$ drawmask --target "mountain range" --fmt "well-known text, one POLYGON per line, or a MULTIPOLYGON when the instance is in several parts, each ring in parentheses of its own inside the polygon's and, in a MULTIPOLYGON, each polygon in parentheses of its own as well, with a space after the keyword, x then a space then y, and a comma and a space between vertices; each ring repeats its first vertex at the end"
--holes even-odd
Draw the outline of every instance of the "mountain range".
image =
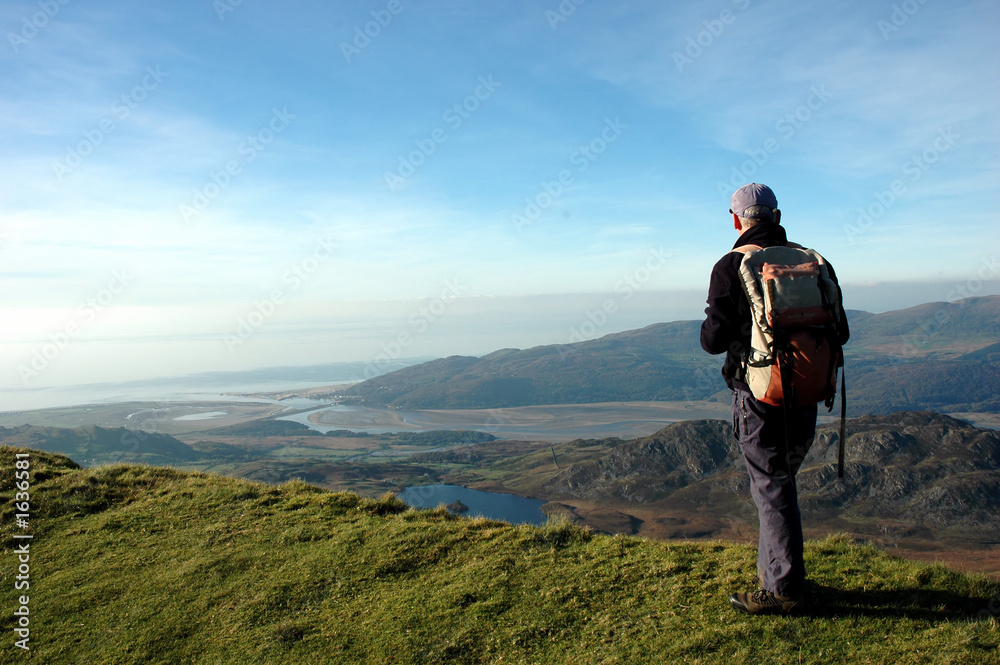
MULTIPOLYGON (((455 356, 429 361, 364 381, 346 390, 343 395, 358 402, 410 409, 495 408, 548 404, 575 404, 621 401, 680 401, 724 398, 726 387, 719 372, 722 358, 705 355, 699 344, 700 321, 683 321, 657 324, 571 344, 500 350, 481 357, 455 356)), ((890 413, 903 410, 968 411, 1000 411, 1000 344, 996 341, 1000 323, 1000 295, 967 299, 951 303, 933 303, 887 313, 848 312, 853 336, 845 349, 849 412, 853 415, 890 413)))

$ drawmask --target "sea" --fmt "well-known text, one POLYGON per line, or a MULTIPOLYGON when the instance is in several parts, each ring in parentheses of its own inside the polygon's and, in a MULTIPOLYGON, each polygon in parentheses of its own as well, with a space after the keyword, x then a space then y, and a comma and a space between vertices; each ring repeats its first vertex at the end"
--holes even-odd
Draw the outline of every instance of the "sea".
MULTIPOLYGON (((300 367, 277 367, 243 371, 215 372, 112 383, 97 383, 61 386, 0 388, 0 416, 12 412, 85 405, 133 402, 261 401, 248 396, 262 394, 297 391, 311 388, 352 384, 376 375, 368 363, 352 362, 300 367)), ((379 366, 379 374, 398 370, 411 365, 425 362, 429 358, 398 359, 379 366)), ((282 402, 296 408, 308 408, 309 402, 298 404, 287 400, 282 402)))

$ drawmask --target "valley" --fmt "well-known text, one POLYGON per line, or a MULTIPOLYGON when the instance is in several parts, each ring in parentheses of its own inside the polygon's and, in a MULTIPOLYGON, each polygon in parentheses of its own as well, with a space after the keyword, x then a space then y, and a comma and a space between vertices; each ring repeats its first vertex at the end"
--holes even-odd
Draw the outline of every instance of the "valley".
MULTIPOLYGON (((755 510, 748 496, 745 475, 727 432, 725 403, 715 402, 562 405, 479 410, 410 411, 380 407, 325 407, 293 411, 260 395, 261 402, 102 405, 19 415, 20 420, 69 424, 90 421, 73 429, 11 423, 0 424, 0 443, 64 453, 85 466, 131 461, 275 483, 299 479, 336 491, 352 491, 371 498, 421 485, 447 484, 544 500, 543 513, 605 533, 622 533, 656 540, 717 539, 752 541, 756 536, 755 510), (140 422, 157 427, 157 433, 122 428, 140 422)), ((977 521, 935 512, 944 505, 915 511, 898 502, 866 503, 865 495, 898 492, 889 483, 908 485, 915 501, 921 490, 920 482, 899 480, 919 464, 921 478, 927 477, 933 451, 929 443, 914 444, 916 458, 886 459, 868 451, 869 441, 913 436, 914 431, 956 432, 971 442, 1000 440, 996 433, 941 416, 902 413, 869 427, 856 419, 849 422, 848 479, 842 485, 830 476, 832 427, 823 427, 799 478, 806 532, 810 538, 843 531, 900 555, 1000 577, 1000 533, 988 495, 997 491, 997 471, 976 471, 991 478, 977 493, 958 495, 965 518, 979 510, 977 521)), ((970 448, 956 470, 976 462, 970 448)), ((997 463, 988 454, 982 464, 997 463)), ((962 484, 955 476, 952 493, 962 484)), ((943 466, 939 477, 950 478, 943 466)))

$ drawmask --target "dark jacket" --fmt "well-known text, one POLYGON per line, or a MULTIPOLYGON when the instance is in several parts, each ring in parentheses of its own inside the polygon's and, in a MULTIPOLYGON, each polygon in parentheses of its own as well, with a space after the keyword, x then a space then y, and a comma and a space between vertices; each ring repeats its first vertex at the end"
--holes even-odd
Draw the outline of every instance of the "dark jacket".
MULTIPOLYGON (((744 390, 748 389, 742 378, 742 355, 750 347, 751 329, 751 316, 749 304, 738 273, 743 254, 731 252, 721 258, 713 267, 707 301, 706 318, 702 325, 700 338, 703 349, 712 354, 727 353, 722 373, 729 387, 733 388, 735 383, 744 390)), ((754 245, 766 247, 788 243, 784 227, 773 223, 759 223, 742 234, 733 246, 754 245)), ((850 334, 846 315, 841 306, 840 321, 838 328, 841 344, 846 343, 850 334)), ((828 266, 831 278, 836 282, 837 278, 832 266, 828 266)))

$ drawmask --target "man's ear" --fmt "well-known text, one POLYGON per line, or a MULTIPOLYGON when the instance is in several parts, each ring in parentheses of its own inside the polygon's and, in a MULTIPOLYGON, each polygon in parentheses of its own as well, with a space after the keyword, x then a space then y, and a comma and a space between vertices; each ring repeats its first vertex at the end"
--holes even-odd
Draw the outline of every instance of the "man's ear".
POLYGON ((776 209, 774 210, 775 218, 775 224, 780 224, 781 217, 781 213, 780 209, 776 209))
POLYGON ((737 214, 733 213, 734 228, 738 231, 742 231, 742 227, 737 214))

